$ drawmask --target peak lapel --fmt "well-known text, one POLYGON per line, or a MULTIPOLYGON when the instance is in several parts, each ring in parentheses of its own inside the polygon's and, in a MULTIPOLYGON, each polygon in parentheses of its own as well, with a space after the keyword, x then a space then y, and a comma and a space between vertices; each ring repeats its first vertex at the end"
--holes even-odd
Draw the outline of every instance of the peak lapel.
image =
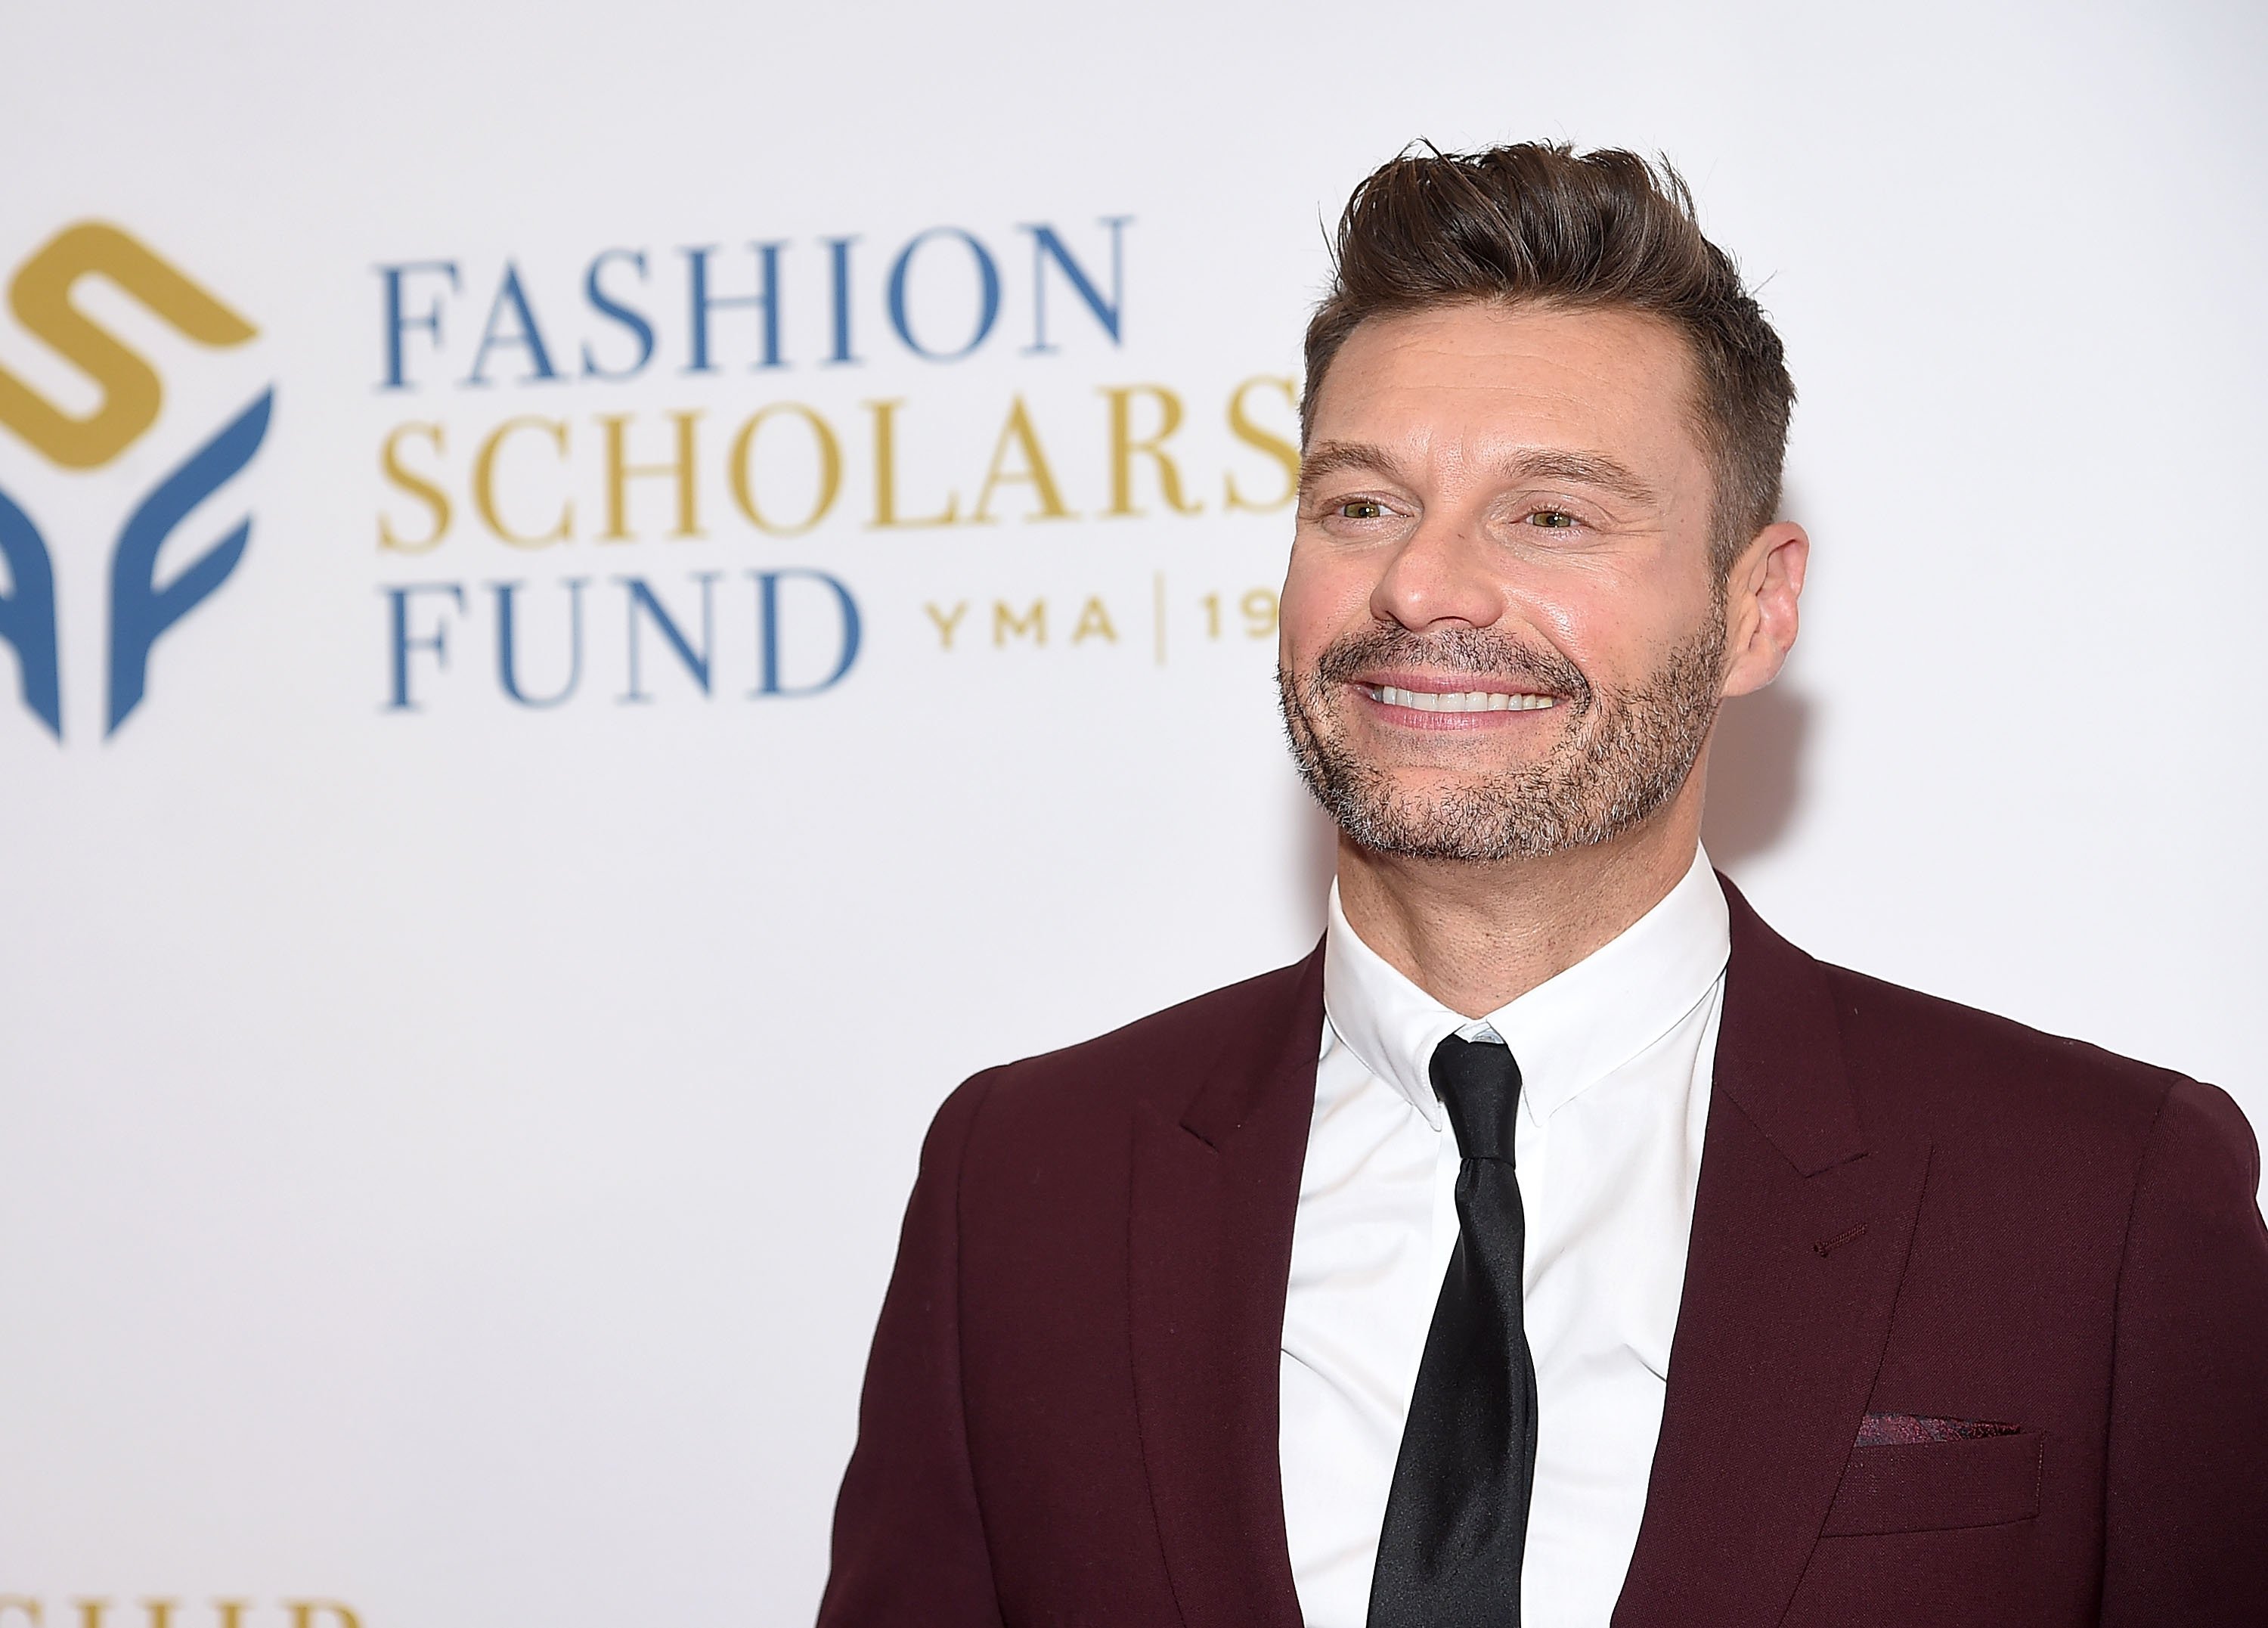
POLYGON ((1311 1116, 1322 1013, 1321 950, 1285 974, 1275 1007, 1260 1014, 1248 1035, 1230 1037, 1217 1064, 1178 1120, 1152 1107, 1138 1109, 1132 1145, 1129 1295, 1137 1416, 1165 1558, 1185 1628, 1299 1628, 1300 1614, 1285 1531, 1278 1439, 1281 1335, 1300 1180, 1311 1116))
POLYGON ((1774 1624, 1784 1615, 1825 1521, 1878 1368, 1928 1162, 1928 1149, 1867 1140, 1846 1079, 1830 990, 1819 965, 1771 932, 1726 881, 1734 937, 1690 1250, 1661 1426, 1641 1530, 1614 1622, 1620 1628, 1774 1624))

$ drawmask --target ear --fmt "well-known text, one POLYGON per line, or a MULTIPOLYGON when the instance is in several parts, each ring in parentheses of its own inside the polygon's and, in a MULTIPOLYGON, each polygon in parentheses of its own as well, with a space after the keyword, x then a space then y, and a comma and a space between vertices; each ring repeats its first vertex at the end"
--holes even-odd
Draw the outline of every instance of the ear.
POLYGON ((1798 636, 1800 599, 1808 564, 1809 540, 1801 526, 1780 521, 1758 532, 1734 563, 1727 578, 1727 666, 1722 692, 1727 697, 1764 689, 1778 675, 1798 636))

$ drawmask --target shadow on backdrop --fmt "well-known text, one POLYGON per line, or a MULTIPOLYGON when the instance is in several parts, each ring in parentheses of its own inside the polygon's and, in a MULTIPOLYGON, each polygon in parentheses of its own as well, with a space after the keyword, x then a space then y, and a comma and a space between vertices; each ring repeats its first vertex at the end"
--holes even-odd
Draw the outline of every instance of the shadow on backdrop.
POLYGON ((1322 809, 1294 775, 1286 775, 1291 794, 1297 799, 1296 825, 1298 838, 1294 851, 1303 928, 1312 935, 1320 936, 1324 930, 1329 891, 1336 874, 1338 830, 1335 823, 1322 809))
POLYGON ((1803 747, 1811 725, 1814 705, 1806 696, 1781 684, 1722 704, 1710 749, 1708 793, 1704 816, 1704 843, 1713 864, 1727 870, 1770 850, 1787 829, 1801 800, 1803 747))

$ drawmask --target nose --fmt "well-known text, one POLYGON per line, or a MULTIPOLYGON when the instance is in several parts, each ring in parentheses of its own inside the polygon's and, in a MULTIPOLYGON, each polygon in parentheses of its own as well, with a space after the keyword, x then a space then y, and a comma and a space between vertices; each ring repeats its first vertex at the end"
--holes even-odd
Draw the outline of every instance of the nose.
POLYGON ((1427 516, 1393 554, 1374 586, 1369 605, 1373 618, 1418 631, 1449 625, 1492 626, 1503 616, 1508 605, 1504 586, 1491 568, 1491 554, 1484 539, 1450 518, 1427 516))

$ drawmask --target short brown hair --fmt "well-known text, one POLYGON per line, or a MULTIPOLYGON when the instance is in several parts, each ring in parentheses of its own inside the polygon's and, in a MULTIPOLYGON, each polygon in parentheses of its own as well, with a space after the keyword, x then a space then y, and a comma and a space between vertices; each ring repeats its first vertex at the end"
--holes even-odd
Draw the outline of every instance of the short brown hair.
POLYGON ((1306 442, 1323 377, 1340 346, 1367 319, 1468 302, 1636 311, 1668 322, 1685 337, 1696 368, 1695 426, 1716 476, 1711 543, 1720 572, 1777 513, 1793 390, 1780 342, 1728 255, 1702 235, 1690 188, 1672 166, 1613 148, 1578 154, 1567 144, 1522 143, 1467 154, 1445 154, 1427 144, 1379 167, 1355 189, 1337 225, 1332 286, 1307 328, 1301 432, 1306 442))

